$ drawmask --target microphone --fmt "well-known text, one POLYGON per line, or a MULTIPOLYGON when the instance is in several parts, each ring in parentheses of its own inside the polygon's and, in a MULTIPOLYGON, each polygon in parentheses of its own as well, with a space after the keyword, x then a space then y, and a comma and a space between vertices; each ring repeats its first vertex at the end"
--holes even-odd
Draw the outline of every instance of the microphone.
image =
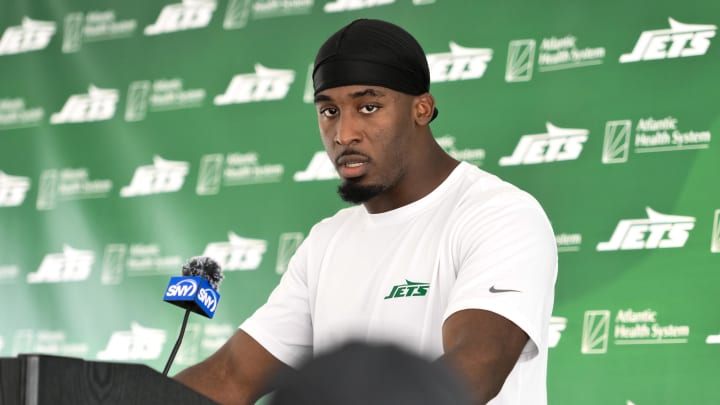
POLYGON ((163 300, 209 318, 214 316, 220 297, 218 290, 219 285, 223 278, 222 271, 218 263, 209 257, 199 256, 190 259, 182 268, 182 275, 171 278, 165 293, 163 300))
POLYGON ((190 312, 194 312, 208 318, 213 318, 220 298, 219 285, 223 278, 222 270, 219 264, 211 258, 203 256, 198 256, 190 259, 182 268, 182 276, 172 277, 167 286, 163 300, 172 304, 186 309, 184 318, 178 338, 162 374, 166 376, 169 370, 182 341, 190 312))

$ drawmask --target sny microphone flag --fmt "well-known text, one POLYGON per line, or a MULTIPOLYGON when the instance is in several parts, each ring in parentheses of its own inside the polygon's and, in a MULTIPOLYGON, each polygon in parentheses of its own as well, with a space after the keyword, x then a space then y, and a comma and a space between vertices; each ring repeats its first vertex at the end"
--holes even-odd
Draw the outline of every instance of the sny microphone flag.
POLYGON ((220 295, 203 276, 177 276, 171 278, 167 287, 163 300, 209 318, 214 316, 220 297, 220 295))

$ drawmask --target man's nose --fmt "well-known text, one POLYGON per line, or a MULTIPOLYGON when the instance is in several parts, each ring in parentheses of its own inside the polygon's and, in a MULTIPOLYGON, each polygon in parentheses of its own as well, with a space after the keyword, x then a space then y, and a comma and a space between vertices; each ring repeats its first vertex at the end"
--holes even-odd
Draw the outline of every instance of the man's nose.
POLYGON ((361 120, 352 116, 351 114, 347 114, 339 118, 337 130, 334 140, 335 143, 339 145, 348 145, 359 142, 362 138, 362 133, 361 120))

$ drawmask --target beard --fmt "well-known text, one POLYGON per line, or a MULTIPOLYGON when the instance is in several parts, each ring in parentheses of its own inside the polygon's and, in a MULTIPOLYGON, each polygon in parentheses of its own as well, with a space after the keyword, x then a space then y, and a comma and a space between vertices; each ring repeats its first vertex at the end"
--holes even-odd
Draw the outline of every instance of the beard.
POLYGON ((361 185, 355 182, 346 181, 338 187, 338 193, 342 199, 347 202, 357 204, 366 202, 379 195, 386 190, 386 187, 379 185, 361 185))

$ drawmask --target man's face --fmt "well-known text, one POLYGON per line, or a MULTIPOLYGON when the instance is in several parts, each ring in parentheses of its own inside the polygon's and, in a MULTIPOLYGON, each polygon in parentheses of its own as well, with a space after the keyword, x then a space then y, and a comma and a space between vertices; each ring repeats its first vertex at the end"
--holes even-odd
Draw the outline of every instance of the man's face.
POLYGON ((315 97, 319 126, 324 146, 342 181, 338 191, 344 200, 355 203, 365 202, 392 189, 399 184, 406 174, 407 164, 412 155, 413 113, 413 96, 378 86, 355 85, 332 88, 322 91, 315 97))

